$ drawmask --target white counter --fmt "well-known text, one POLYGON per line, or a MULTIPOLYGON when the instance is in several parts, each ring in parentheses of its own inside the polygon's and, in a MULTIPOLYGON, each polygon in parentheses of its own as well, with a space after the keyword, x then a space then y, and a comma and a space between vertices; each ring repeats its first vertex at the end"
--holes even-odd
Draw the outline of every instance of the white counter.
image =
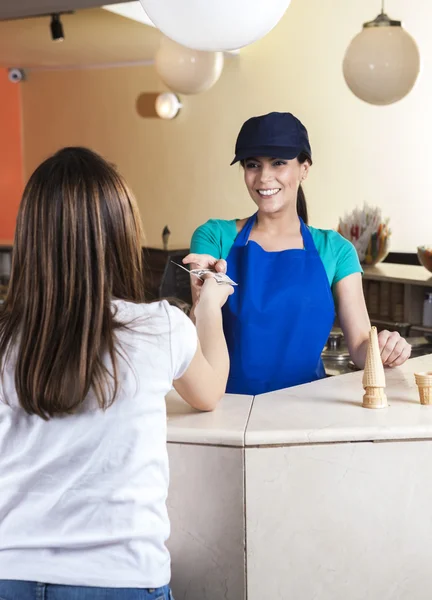
POLYGON ((432 370, 432 354, 410 360, 401 367, 394 369, 386 369, 387 393, 389 408, 381 410, 363 409, 362 404, 363 389, 362 384, 363 372, 356 372, 258 396, 226 395, 216 410, 210 413, 200 413, 192 409, 173 391, 167 398, 168 426, 168 441, 172 442, 246 447, 260 445, 303 444, 332 442, 365 441, 432 438, 432 408, 421 406, 414 378, 414 372, 432 370))
POLYGON ((171 483, 168 507, 172 523, 172 535, 169 544, 173 560, 173 594, 182 600, 260 600, 267 598, 280 600, 430 600, 432 585, 430 558, 432 551, 432 407, 420 406, 413 372, 432 370, 431 355, 408 361, 403 367, 386 371, 389 408, 382 410, 362 409, 362 373, 358 372, 256 397, 227 395, 213 413, 203 414, 194 412, 173 392, 167 400, 171 483))
POLYGON ((245 436, 245 446, 262 445, 299 444, 432 438, 432 408, 420 405, 418 392, 413 373, 432 369, 432 355, 411 359, 404 366, 394 369, 386 369, 387 395, 390 408, 378 410, 364 409, 362 405, 363 388, 362 383, 363 372, 356 372, 278 392, 255 397, 245 436))
POLYGON ((253 396, 246 396, 226 395, 222 400, 215 411, 205 413, 196 411, 186 404, 176 392, 172 391, 167 397, 168 435, 168 442, 175 443, 203 444, 244 447, 246 428, 253 400, 253 396))

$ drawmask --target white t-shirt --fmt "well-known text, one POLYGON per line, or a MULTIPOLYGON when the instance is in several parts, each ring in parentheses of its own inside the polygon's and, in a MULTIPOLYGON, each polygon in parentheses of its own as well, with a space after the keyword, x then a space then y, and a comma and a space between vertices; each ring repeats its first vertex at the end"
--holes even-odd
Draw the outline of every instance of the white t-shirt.
POLYGON ((15 390, 13 353, 6 367, 4 382, 0 387, 0 579, 24 580, 69 585, 155 588, 170 582, 170 556, 164 544, 169 535, 169 522, 166 506, 169 478, 166 438, 166 415, 165 396, 172 387, 172 381, 183 376, 197 350, 197 336, 194 325, 182 312, 165 301, 148 305, 114 301, 118 320, 128 323, 128 329, 117 330, 116 334, 127 360, 118 360, 120 387, 115 403, 104 412, 98 408, 91 393, 80 413, 45 421, 37 416, 29 416, 19 406, 15 390))

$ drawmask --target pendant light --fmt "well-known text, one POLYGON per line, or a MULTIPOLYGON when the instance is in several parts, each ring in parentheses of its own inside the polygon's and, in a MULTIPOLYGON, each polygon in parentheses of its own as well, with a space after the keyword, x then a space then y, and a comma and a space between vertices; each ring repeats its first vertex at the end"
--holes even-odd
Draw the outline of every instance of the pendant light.
POLYGON ((252 43, 263 37, 276 26, 288 8, 291 0, 272 0, 268 3, 264 0, 140 0, 141 4, 152 23, 166 36, 183 46, 197 50, 206 51, 221 51, 236 50, 252 43))
POLYGON ((420 68, 420 58, 418 49, 415 41, 402 27, 401 21, 391 20, 384 11, 384 0, 382 1, 381 13, 372 21, 363 24, 363 29, 351 42, 346 52, 343 63, 343 74, 346 82, 351 91, 359 98, 370 104, 379 105, 388 105, 400 100, 410 92, 416 82, 420 68))
POLYGON ((190 94, 198 94, 208 90, 216 83, 222 73, 224 62, 224 57, 222 52, 208 52, 193 50, 180 45, 167 37, 163 36, 158 50, 155 57, 155 64, 156 70, 163 81, 173 92, 189 95, 190 94))

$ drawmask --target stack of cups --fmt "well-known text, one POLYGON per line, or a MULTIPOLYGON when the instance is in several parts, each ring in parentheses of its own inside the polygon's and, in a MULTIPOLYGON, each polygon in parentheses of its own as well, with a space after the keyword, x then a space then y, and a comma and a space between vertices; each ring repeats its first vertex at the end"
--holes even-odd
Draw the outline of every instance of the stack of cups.
POLYGON ((416 383, 419 389, 420 401, 422 405, 432 405, 432 372, 423 372, 421 373, 416 373, 415 376, 416 383))

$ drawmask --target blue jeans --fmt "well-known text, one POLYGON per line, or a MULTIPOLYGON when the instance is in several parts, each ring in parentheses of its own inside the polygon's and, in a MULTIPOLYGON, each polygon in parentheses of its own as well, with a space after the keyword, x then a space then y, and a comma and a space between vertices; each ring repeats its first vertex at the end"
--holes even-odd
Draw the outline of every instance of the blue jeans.
POLYGON ((16 581, 0 580, 0 600, 174 600, 171 593, 169 586, 155 589, 111 588, 68 586, 20 581, 16 581))

